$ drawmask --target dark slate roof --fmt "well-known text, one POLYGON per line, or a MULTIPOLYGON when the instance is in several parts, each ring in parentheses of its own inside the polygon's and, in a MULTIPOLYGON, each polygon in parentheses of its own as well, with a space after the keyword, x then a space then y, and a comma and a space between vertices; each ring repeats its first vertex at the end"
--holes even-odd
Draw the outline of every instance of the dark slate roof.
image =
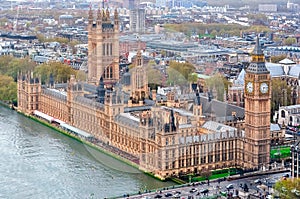
POLYGON ((155 101, 149 99, 145 99, 144 101, 146 105, 152 106, 155 105, 155 101))
POLYGON ((152 106, 135 106, 133 107, 125 107, 124 110, 125 114, 127 112, 132 112, 141 111, 150 110, 152 106))
POLYGON ((294 65, 293 67, 292 65, 289 71, 288 75, 292 77, 298 78, 300 73, 300 65, 294 65))
POLYGON ((139 119, 131 115, 129 114, 131 113, 120 113, 120 114, 115 116, 115 121, 120 124, 127 126, 129 126, 133 127, 137 129, 139 126, 139 119))
POLYGON ((265 65, 265 62, 261 62, 255 63, 257 62, 254 62, 250 63, 246 70, 247 74, 249 71, 249 73, 262 74, 268 74, 269 72, 265 65))
POLYGON ((104 105, 93 100, 82 96, 75 96, 74 100, 79 103, 90 107, 100 108, 103 109, 104 107, 104 105))
POLYGON ((56 83, 55 85, 54 83, 54 88, 57 89, 62 89, 66 90, 66 89, 68 85, 67 83, 56 83))
MULTIPOLYGON (((265 74, 269 73, 269 72, 266 67, 264 62, 251 62, 248 67, 247 66, 246 72, 258 74, 265 74)), ((259 38, 257 36, 256 40, 256 44, 254 49, 252 53, 252 55, 264 55, 259 42, 259 38)))
POLYGON ((207 97, 203 96, 200 96, 202 105, 203 115, 207 116, 208 117, 213 116, 215 117, 217 122, 223 122, 227 121, 234 120, 234 116, 233 118, 232 114, 234 112, 236 113, 236 117, 240 119, 243 119, 244 117, 245 111, 244 113, 244 108, 233 105, 223 102, 215 100, 214 99, 209 102, 207 97))
POLYGON ((49 95, 57 99, 59 99, 63 101, 66 101, 67 100, 67 96, 66 93, 62 92, 59 91, 59 90, 44 88, 46 89, 42 89, 42 92, 47 95, 49 95))
POLYGON ((280 77, 284 75, 285 75, 283 68, 281 64, 271 63, 267 62, 266 65, 267 68, 270 72, 271 77, 280 77))
POLYGON ((86 83, 84 83, 84 87, 83 85, 84 89, 84 91, 86 91, 92 93, 97 93, 97 86, 86 83))

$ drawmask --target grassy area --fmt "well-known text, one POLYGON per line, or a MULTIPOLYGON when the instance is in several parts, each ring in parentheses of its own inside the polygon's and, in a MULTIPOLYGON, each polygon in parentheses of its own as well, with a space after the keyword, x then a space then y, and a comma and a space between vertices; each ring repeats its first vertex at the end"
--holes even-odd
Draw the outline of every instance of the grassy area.
POLYGON ((284 158, 290 157, 290 147, 279 147, 281 148, 277 148, 271 149, 270 155, 271 159, 284 158))
MULTIPOLYGON (((209 180, 212 180, 220 178, 228 177, 230 172, 230 175, 234 175, 238 173, 238 170, 235 168, 232 168, 228 169, 220 169, 212 171, 211 170, 211 175, 209 176, 209 180)), ((192 182, 195 182, 202 181, 206 180, 206 177, 202 176, 196 176, 192 177, 192 182)))
MULTIPOLYGON (((210 176, 209 179, 211 180, 221 178, 228 177, 228 173, 222 173, 218 174, 215 174, 210 176)), ((205 181, 206 179, 205 177, 199 176, 198 177, 194 177, 192 178, 192 182, 205 181)))

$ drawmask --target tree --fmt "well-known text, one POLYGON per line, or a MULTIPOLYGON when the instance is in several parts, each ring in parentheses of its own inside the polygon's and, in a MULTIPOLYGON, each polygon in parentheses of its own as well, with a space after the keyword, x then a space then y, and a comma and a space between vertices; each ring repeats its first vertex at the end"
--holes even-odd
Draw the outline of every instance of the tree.
POLYGON ((0 100, 5 101, 13 101, 17 99, 17 84, 18 83, 14 82, 13 78, 5 75, 0 75, 0 100))
POLYGON ((182 63, 174 61, 171 61, 169 65, 169 68, 171 68, 177 71, 187 80, 188 80, 189 75, 193 73, 194 71, 195 73, 195 68, 192 64, 188 63, 182 63))
POLYGON ((7 74, 7 72, 9 69, 9 63, 14 59, 16 59, 12 56, 8 56, 6 55, 4 56, 0 56, 0 74, 7 74))
POLYGON ((213 173, 209 170, 204 170, 201 172, 201 176, 203 177, 207 180, 208 186, 209 184, 209 179, 212 174, 213 173))
POLYGON ((295 44, 297 42, 296 38, 293 38, 289 37, 284 40, 284 45, 288 45, 289 46, 295 44))
POLYGON ((274 194, 279 195, 280 198, 285 199, 296 199, 300 197, 300 179, 298 178, 287 178, 289 179, 284 178, 278 181, 277 181, 274 187, 277 193, 274 194))
POLYGON ((34 72, 36 75, 41 77, 41 80, 43 84, 49 82, 49 78, 50 74, 52 74, 55 81, 56 82, 64 82, 64 83, 68 81, 71 75, 76 75, 76 71, 73 69, 68 65, 58 62, 48 62, 50 63, 45 63, 40 65, 37 67, 36 68, 34 72))
POLYGON ((271 104, 271 112, 272 116, 274 114, 276 110, 279 110, 279 106, 287 106, 291 104, 291 96, 292 88, 288 85, 287 84, 285 80, 277 79, 278 78, 273 78, 271 82, 272 87, 271 104))
POLYGON ((278 62, 286 58, 286 55, 279 55, 277 56, 272 56, 271 58, 271 62, 274 63, 280 63, 278 62))
POLYGON ((163 77, 160 71, 156 69, 151 66, 149 66, 146 68, 146 72, 148 81, 148 86, 152 89, 150 90, 155 89, 156 91, 157 87, 157 86, 162 85, 162 81, 163 77))
POLYGON ((196 73, 192 73, 188 75, 188 81, 192 83, 196 83, 198 79, 198 77, 196 73))
POLYGON ((188 82, 186 78, 178 71, 170 67, 168 68, 167 69, 167 73, 168 77, 167 81, 167 85, 172 86, 178 85, 181 86, 188 85, 188 82))
POLYGON ((35 71, 34 70, 36 66, 36 63, 32 61, 32 60, 27 57, 28 58, 20 58, 22 59, 17 58, 13 58, 8 64, 8 69, 6 73, 5 74, 9 76, 13 77, 14 81, 17 81, 18 72, 19 73, 31 71, 35 71))
POLYGON ((31 60, 28 57, 19 59, 20 58, 15 58, 11 56, 0 56, 0 74, 1 74, 13 77, 14 81, 17 81, 17 77, 18 73, 24 72, 33 71, 36 66, 36 64, 31 60))
POLYGON ((216 74, 210 78, 206 79, 206 84, 209 90, 214 91, 216 91, 217 95, 217 100, 222 101, 224 101, 224 94, 228 92, 228 88, 230 84, 230 82, 224 77, 220 74, 218 74, 220 73, 216 74))
POLYGON ((79 70, 78 70, 76 74, 76 79, 80 81, 86 81, 87 79, 87 73, 85 71, 79 70))
POLYGON ((167 84, 170 85, 175 86, 173 85, 178 85, 182 87, 184 86, 188 86, 188 81, 191 74, 195 71, 195 68, 192 64, 188 63, 180 63, 175 61, 171 61, 168 68, 167 69, 167 76, 168 74, 167 84))

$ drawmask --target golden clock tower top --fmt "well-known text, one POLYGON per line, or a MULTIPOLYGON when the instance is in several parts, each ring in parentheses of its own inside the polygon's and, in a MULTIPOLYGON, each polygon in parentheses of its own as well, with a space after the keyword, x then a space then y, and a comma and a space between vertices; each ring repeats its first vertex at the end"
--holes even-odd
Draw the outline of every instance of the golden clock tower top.
POLYGON ((265 64, 265 62, 264 55, 259 42, 259 38, 257 36, 256 40, 256 44, 254 49, 252 53, 252 61, 246 70, 246 73, 261 74, 268 74, 269 72, 266 67, 265 64))

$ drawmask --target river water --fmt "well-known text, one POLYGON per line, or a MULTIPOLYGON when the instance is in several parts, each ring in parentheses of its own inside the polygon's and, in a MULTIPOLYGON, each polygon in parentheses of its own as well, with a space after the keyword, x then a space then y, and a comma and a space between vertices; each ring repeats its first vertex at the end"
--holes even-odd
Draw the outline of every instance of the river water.
POLYGON ((127 165, 87 146, 74 139, 70 138, 25 117, 11 110, 0 106, 0 198, 18 199, 31 198, 43 199, 50 198, 100 198, 120 196, 124 194, 163 187, 174 185, 170 182, 161 182, 150 177, 127 165))

